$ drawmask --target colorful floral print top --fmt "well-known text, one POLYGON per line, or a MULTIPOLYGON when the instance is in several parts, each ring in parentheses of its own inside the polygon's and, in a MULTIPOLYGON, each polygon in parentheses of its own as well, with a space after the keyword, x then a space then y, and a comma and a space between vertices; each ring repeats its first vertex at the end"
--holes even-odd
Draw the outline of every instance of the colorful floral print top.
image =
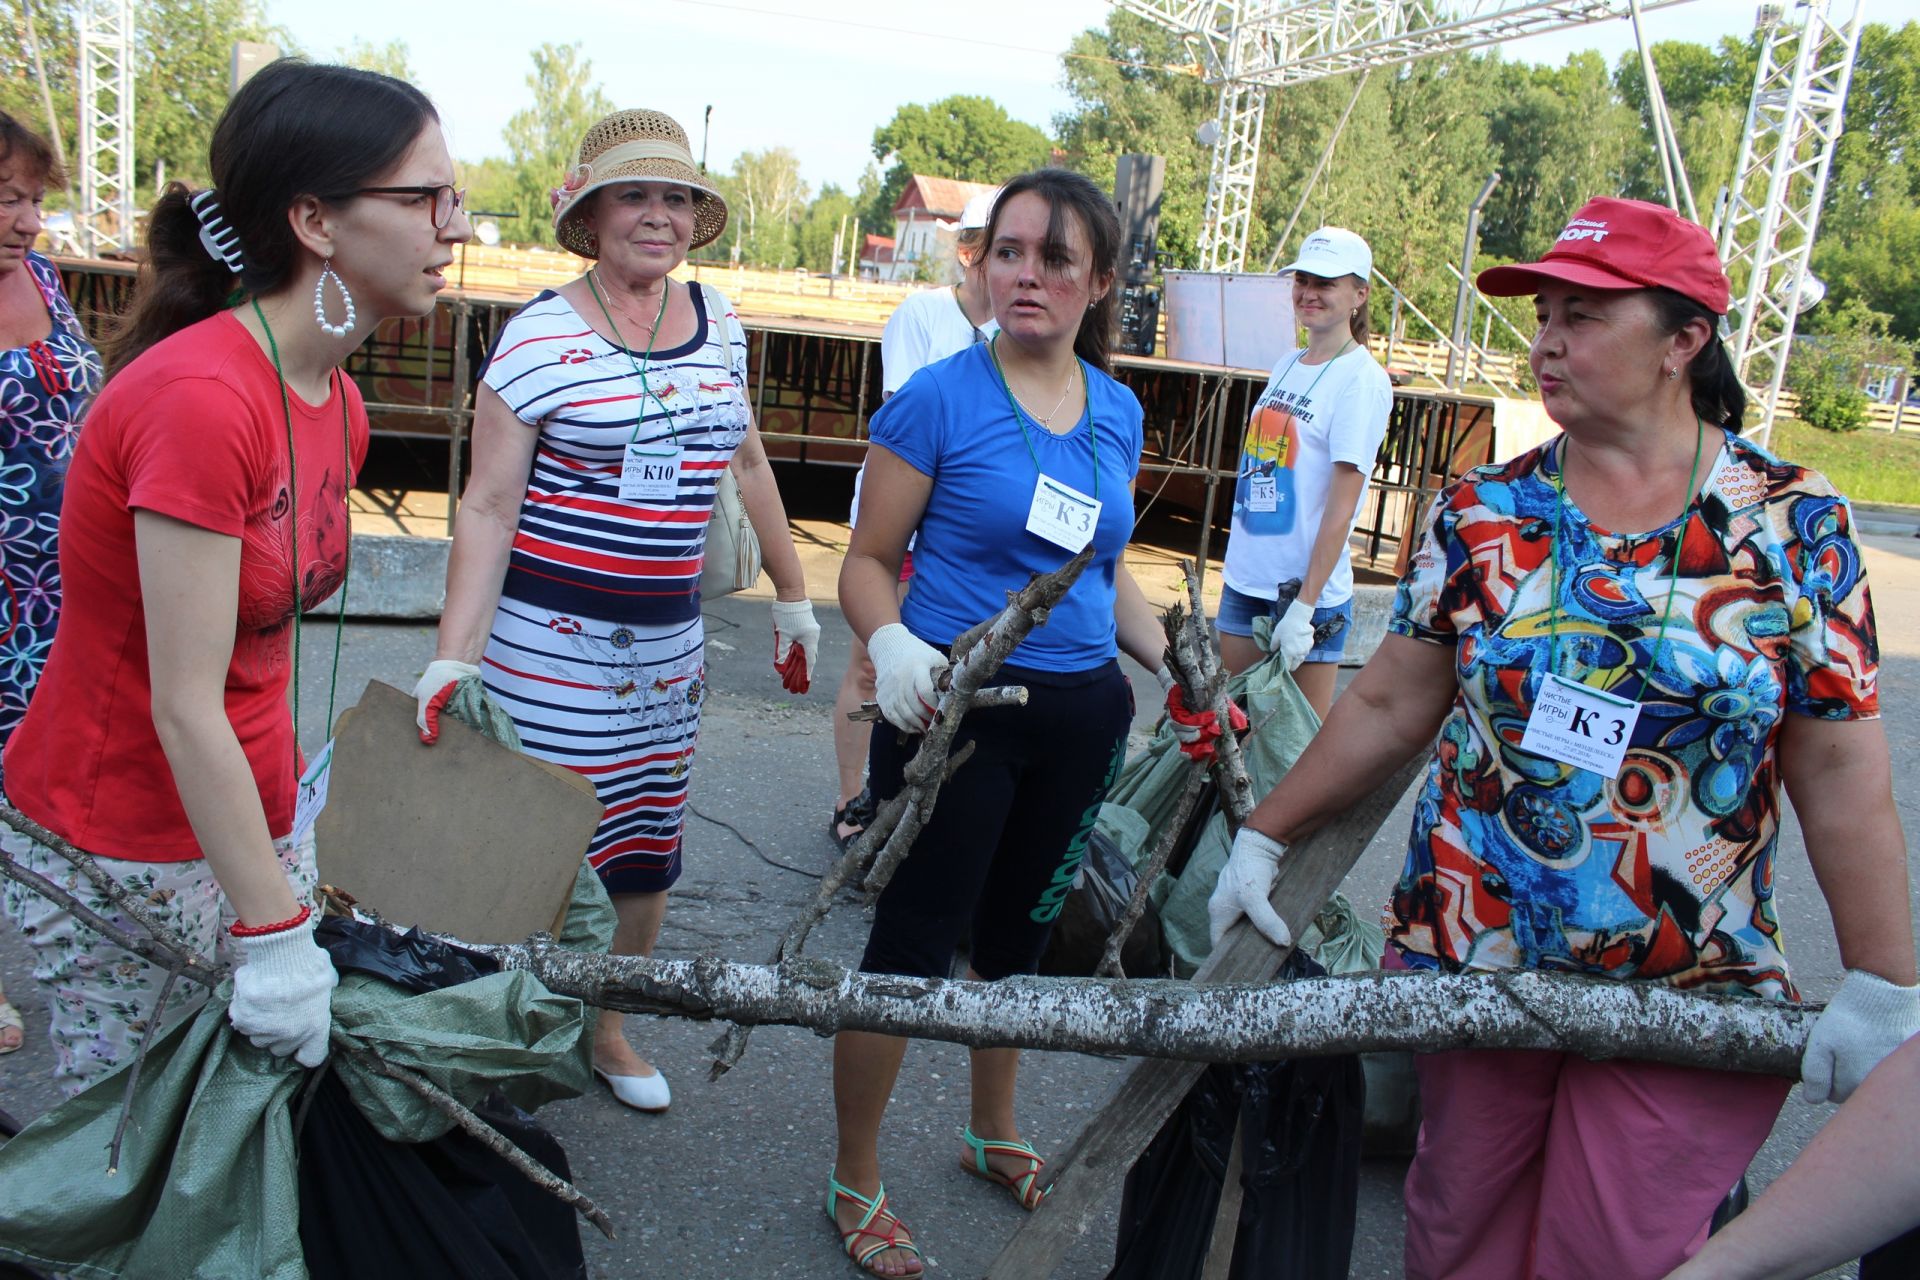
POLYGON ((18 724, 51 646, 61 601, 58 559, 58 523, 64 479, 81 418, 101 380, 101 364, 61 287, 58 271, 47 258, 29 251, 24 264, 38 286, 53 324, 46 339, 0 352, 0 585, 0 745, 18 724))
POLYGON ((1844 720, 1877 716, 1877 646, 1867 584, 1846 501, 1820 476, 1728 435, 1697 502, 1670 526, 1638 536, 1616 536, 1593 526, 1568 498, 1561 515, 1557 673, 1638 701, 1642 706, 1620 774, 1613 779, 1524 752, 1518 745, 1548 665, 1558 447, 1549 443, 1503 465, 1477 469, 1440 494, 1397 598, 1391 632, 1455 647, 1458 690, 1416 807, 1406 864, 1388 910, 1388 933, 1413 967, 1460 969, 1529 968, 1656 980, 1687 988, 1795 999, 1773 901, 1773 860, 1781 806, 1776 744, 1785 713, 1844 720), (1671 580, 1677 593, 1663 642, 1656 645, 1671 580))

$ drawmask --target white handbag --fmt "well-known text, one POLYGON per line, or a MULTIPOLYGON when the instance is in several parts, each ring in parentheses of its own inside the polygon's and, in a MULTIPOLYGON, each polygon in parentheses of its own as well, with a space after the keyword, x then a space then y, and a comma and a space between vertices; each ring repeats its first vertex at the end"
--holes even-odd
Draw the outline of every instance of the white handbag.
POLYGON ((715 489, 715 497, 705 539, 705 552, 699 590, 703 601, 710 601, 753 586, 761 573, 761 549, 740 494, 738 483, 730 465, 721 475, 715 489))
MULTIPOLYGON (((737 481, 730 464, 718 481, 705 538, 705 550, 700 589, 702 600, 713 600, 751 587, 757 582, 762 566, 760 545, 743 503, 737 481)), ((724 300, 711 287, 701 284, 708 316, 717 319, 725 314, 724 300)))

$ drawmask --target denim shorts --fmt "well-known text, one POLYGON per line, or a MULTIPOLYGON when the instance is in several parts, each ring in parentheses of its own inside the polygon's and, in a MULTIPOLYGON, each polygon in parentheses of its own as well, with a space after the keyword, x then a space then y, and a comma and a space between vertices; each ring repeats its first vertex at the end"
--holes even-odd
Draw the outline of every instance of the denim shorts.
MULTIPOLYGON (((1246 637, 1252 637, 1254 619, 1261 616, 1278 618, 1275 602, 1246 595, 1223 583, 1221 601, 1216 623, 1219 632, 1246 637)), ((1346 624, 1324 643, 1310 650, 1303 661, 1318 663, 1338 663, 1342 657, 1353 622, 1354 599, 1350 597, 1336 606, 1315 609, 1311 618, 1316 631, 1333 618, 1343 618, 1346 624)))

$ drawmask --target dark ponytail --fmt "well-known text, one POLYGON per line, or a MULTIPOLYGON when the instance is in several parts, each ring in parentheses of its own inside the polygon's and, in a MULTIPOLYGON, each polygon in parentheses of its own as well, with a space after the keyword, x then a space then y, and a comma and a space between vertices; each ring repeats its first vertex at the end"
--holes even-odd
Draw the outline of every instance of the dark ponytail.
POLYGON ((1737 376, 1718 330, 1720 317, 1698 302, 1664 286, 1650 289, 1657 323, 1663 334, 1674 335, 1694 321, 1705 322, 1712 336, 1687 366, 1692 407, 1697 416, 1706 423, 1722 426, 1738 433, 1742 428, 1748 393, 1737 376))
MULTIPOLYGON (((1020 194, 1031 192, 1045 200, 1050 210, 1046 247, 1064 253, 1068 240, 1065 217, 1074 216, 1085 233, 1096 281, 1101 273, 1112 276, 1121 234, 1117 211, 1111 199, 1087 177, 1065 169, 1044 168, 1018 176, 1006 184, 996 198, 982 235, 982 262, 993 244, 1001 212, 1020 194)), ((1075 354, 1103 372, 1112 374, 1111 350, 1118 309, 1118 289, 1112 287, 1082 315, 1074 346, 1075 354)))
POLYGON ((377 178, 401 160, 436 113, 427 98, 411 85, 392 77, 353 68, 282 59, 257 72, 231 99, 215 127, 208 155, 220 215, 237 238, 244 267, 236 276, 201 245, 201 223, 189 203, 194 193, 179 183, 170 184, 148 216, 148 252, 129 312, 116 324, 106 343, 108 378, 160 340, 223 309, 234 290, 258 296, 283 288, 299 271, 301 250, 286 213, 303 195, 335 200, 377 178))

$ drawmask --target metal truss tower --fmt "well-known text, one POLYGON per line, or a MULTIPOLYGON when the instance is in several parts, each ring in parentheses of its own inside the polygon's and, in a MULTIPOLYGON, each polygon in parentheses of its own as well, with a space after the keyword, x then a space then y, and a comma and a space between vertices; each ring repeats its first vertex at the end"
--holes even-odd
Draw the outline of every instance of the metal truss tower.
POLYGON ((1225 33, 1217 126, 1221 131, 1213 149, 1206 204, 1198 250, 1200 271, 1235 272, 1242 270, 1252 214, 1266 99, 1265 88, 1247 82, 1234 69, 1255 65, 1260 55, 1258 29, 1237 25, 1225 33))
POLYGON ((84 251, 94 255, 114 249, 125 251, 134 248, 134 90, 133 25, 130 0, 84 0, 79 17, 80 129, 79 160, 81 193, 75 232, 84 251))
POLYGON ((1756 392, 1761 415, 1748 433, 1764 444, 1769 437, 1786 368, 1833 155, 1840 134, 1866 0, 1854 0, 1852 14, 1843 24, 1832 19, 1829 0, 1797 0, 1789 20, 1777 4, 1762 7, 1760 59, 1734 176, 1718 225, 1720 253, 1734 287, 1732 355, 1740 379, 1756 392))
MULTIPOLYGON (((1116 7, 1144 17, 1179 34, 1203 64, 1208 81, 1222 86, 1205 218, 1200 237, 1200 270, 1243 271, 1248 227, 1251 218, 1265 90, 1374 67, 1403 64, 1431 54, 1481 47, 1537 33, 1625 17, 1631 0, 1116 0, 1116 7)), ((1688 2, 1684 0, 1644 0, 1642 12, 1688 2)))

